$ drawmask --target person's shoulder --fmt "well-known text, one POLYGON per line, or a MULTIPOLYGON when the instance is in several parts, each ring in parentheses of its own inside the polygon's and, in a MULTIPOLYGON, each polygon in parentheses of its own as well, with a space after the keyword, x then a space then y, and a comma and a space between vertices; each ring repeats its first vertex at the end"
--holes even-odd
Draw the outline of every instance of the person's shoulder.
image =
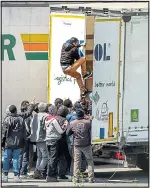
POLYGON ((73 125, 74 125, 78 123, 80 121, 77 119, 71 119, 73 120, 69 123, 73 125))
POLYGON ((48 121, 52 119, 55 119, 55 117, 51 115, 47 115, 49 116, 46 116, 46 121, 48 121))
POLYGON ((11 117, 11 116, 8 115, 4 117, 3 122, 4 123, 8 123, 11 117))
POLYGON ((85 118, 82 120, 86 123, 91 123, 91 122, 90 118, 85 118))

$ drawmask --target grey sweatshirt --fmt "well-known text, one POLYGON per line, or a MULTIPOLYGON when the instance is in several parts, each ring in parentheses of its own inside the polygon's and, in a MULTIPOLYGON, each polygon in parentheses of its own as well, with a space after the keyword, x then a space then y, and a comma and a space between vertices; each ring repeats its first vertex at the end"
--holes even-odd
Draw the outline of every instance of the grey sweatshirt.
POLYGON ((64 129, 60 126, 58 122, 55 118, 55 117, 50 115, 46 118, 45 123, 46 134, 46 138, 45 140, 48 145, 51 145, 53 141, 58 141, 61 137, 61 136, 64 132, 66 128, 67 124, 66 126, 64 122, 63 128, 64 126, 64 129))
POLYGON ((31 128, 31 134, 30 141, 33 142, 44 142, 45 140, 46 135, 45 124, 45 120, 48 115, 47 113, 41 112, 39 113, 37 113, 33 115, 33 120, 32 118, 30 126, 31 128))

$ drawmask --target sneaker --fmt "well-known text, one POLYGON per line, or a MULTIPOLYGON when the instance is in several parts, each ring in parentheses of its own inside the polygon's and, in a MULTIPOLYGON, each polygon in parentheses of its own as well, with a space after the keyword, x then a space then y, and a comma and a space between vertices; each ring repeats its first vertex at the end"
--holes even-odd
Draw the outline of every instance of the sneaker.
POLYGON ((89 179, 89 183, 95 183, 95 180, 93 179, 89 179))
POLYGON ((3 175, 2 179, 2 183, 8 183, 8 176, 4 175, 3 175))
POLYGON ((83 79, 86 79, 92 77, 92 72, 87 72, 84 76, 83 74, 83 79))
POLYGON ((27 173, 27 176, 30 178, 34 178, 34 173, 27 173))
POLYGON ((45 180, 47 176, 44 174, 42 174, 40 178, 40 179, 45 180))
POLYGON ((69 178, 64 175, 60 176, 58 176, 58 180, 62 180, 60 179, 64 180, 69 178))
POLYGON ((68 176, 68 181, 71 182, 72 182, 73 177, 71 176, 72 175, 68 176))
POLYGON ((23 179, 27 179, 29 177, 26 175, 20 175, 20 178, 23 179))
POLYGON ((55 177, 51 177, 47 176, 46 178, 46 182, 58 182, 57 178, 55 177))
POLYGON ((84 99, 85 96, 86 98, 86 96, 89 92, 87 88, 84 92, 83 91, 81 95, 84 99))
POLYGON ((22 181, 19 176, 14 176, 14 183, 21 183, 22 181))
POLYGON ((35 170, 33 177, 35 179, 40 179, 41 177, 41 172, 39 170, 35 170))

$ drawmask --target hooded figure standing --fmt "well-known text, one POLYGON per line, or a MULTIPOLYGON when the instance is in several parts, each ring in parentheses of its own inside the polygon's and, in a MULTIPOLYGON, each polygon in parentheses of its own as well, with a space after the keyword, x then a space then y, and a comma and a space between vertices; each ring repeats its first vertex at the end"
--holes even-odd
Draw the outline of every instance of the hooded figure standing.
POLYGON ((34 114, 33 118, 31 122, 31 136, 30 138, 31 142, 36 142, 37 152, 37 159, 36 166, 34 174, 34 178, 45 178, 46 174, 44 174, 46 165, 47 165, 48 161, 48 155, 45 138, 46 136, 45 124, 45 120, 48 115, 46 112, 47 112, 47 104, 42 102, 38 104, 38 107, 39 113, 34 114))
POLYGON ((3 149, 4 147, 4 153, 3 172, 4 174, 2 178, 2 182, 7 183, 8 181, 8 174, 10 166, 10 162, 13 158, 13 163, 14 181, 16 183, 20 183, 21 181, 19 175, 19 157, 22 150, 24 146, 26 135, 26 131, 24 121, 24 119, 17 114, 17 110, 16 106, 12 105, 9 105, 6 110, 7 116, 4 118, 2 130, 3 130, 2 143, 1 142, 3 149))
MULTIPOLYGON (((66 175, 69 170, 69 168, 71 163, 71 159, 68 149, 66 138, 66 132, 64 132, 64 133, 59 141, 59 155, 58 172, 58 179, 69 179, 64 175, 66 175)), ((69 111, 67 107, 62 105, 63 106, 60 106, 57 112, 57 116, 55 117, 56 119, 59 123, 61 127, 63 126, 64 122, 66 122, 67 121, 67 125, 68 125, 68 121, 67 120, 66 117, 68 115, 69 111)))
POLYGON ((57 166, 59 158, 59 140, 61 139, 62 135, 64 132, 66 128, 64 128, 68 125, 65 125, 66 121, 63 122, 62 126, 60 126, 59 122, 55 119, 57 112, 57 107, 53 105, 50 105, 48 109, 49 116, 47 117, 45 121, 46 135, 46 143, 48 151, 49 158, 48 165, 47 176, 46 181, 49 182, 57 182, 57 166))
MULTIPOLYGON (((71 158, 70 174, 70 178, 72 178, 69 180, 72 180, 73 174, 74 158, 74 148, 73 135, 69 135, 71 136, 67 136, 67 142, 69 151, 71 158)), ((78 109, 82 109, 82 108, 81 104, 77 101, 74 105, 73 107, 73 111, 69 114, 67 116, 68 124, 67 129, 69 129, 70 125, 70 123, 78 118, 76 112, 78 109)), ((85 157, 83 153, 81 151, 80 156, 81 154, 80 168, 79 168, 81 172, 85 172, 86 170, 86 165, 87 165, 85 157)))
POLYGON ((84 116, 84 112, 81 108, 76 111, 77 117, 78 118, 70 123, 70 127, 67 130, 66 134, 69 136, 73 134, 74 142, 74 177, 73 181, 76 182, 78 182, 80 177, 79 178, 80 166, 81 157, 80 153, 82 152, 84 154, 88 164, 88 176, 90 184, 95 182, 94 177, 94 167, 92 150, 91 143, 91 120, 89 119, 85 119, 84 116))

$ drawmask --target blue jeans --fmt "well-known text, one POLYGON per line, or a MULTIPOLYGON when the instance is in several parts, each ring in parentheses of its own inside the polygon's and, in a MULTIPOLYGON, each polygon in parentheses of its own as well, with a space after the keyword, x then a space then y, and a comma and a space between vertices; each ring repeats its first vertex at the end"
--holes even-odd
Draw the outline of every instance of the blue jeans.
POLYGON ((21 151, 21 149, 5 149, 4 152, 4 157, 3 168, 3 172, 7 172, 8 174, 10 166, 10 162, 13 158, 13 171, 14 173, 18 173, 19 175, 19 158, 21 151))

